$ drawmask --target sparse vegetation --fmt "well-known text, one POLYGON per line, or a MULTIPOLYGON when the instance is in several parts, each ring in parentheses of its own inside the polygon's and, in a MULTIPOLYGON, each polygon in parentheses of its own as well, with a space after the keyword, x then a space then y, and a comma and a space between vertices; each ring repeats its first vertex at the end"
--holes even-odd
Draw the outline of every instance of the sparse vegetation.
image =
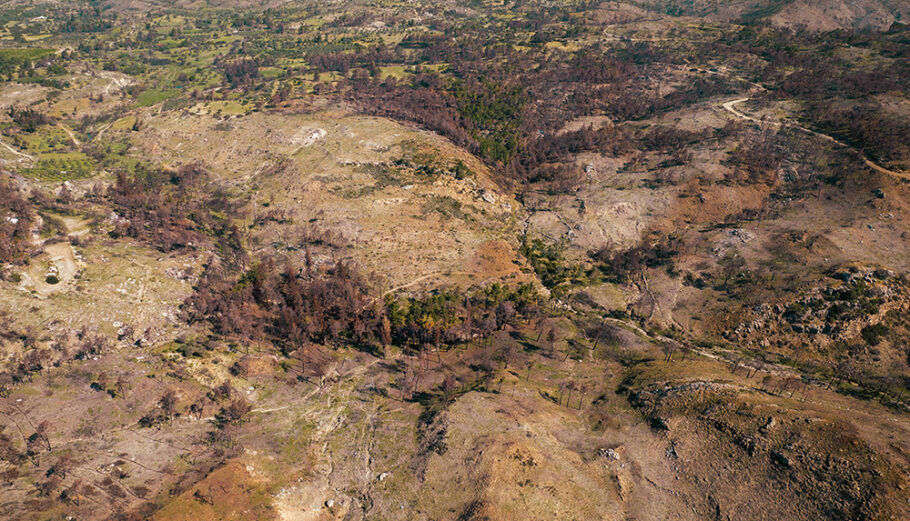
POLYGON ((908 44, 904 7, 877 0, 819 8, 817 0, 745 2, 403 2, 188 2, 36 0, 0 6, 0 478, 0 518, 43 519, 427 519, 662 518, 907 519, 910 389, 910 243, 908 239, 908 44))

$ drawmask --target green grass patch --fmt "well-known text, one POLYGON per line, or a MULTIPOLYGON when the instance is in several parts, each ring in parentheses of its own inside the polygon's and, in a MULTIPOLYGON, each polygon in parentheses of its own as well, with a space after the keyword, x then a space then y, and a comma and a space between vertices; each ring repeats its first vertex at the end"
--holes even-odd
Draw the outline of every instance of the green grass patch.
POLYGON ((211 114, 220 113, 224 115, 242 115, 247 113, 247 108, 243 103, 231 100, 225 101, 214 101, 208 104, 208 109, 211 114))
POLYGON ((366 164, 358 167, 357 172, 367 174, 375 179, 375 183, 373 184, 347 189, 339 188, 332 191, 338 195, 347 199, 354 199, 371 195, 384 189, 389 186, 401 186, 403 181, 398 170, 385 164, 366 164))
POLYGON ((438 213, 445 218, 456 218, 464 220, 466 217, 460 201, 448 196, 430 195, 421 207, 421 212, 425 215, 433 213, 438 213))
POLYGON ((26 62, 40 60, 55 53, 54 49, 44 48, 8 48, 6 49, 0 49, 0 64, 4 64, 9 63, 18 64, 26 62))
POLYGON ((273 67, 260 67, 260 73, 263 78, 270 79, 274 79, 280 77, 284 72, 283 68, 273 67))
POLYGON ((313 434, 316 430, 316 425, 308 419, 302 417, 295 420, 291 431, 293 435, 281 438, 279 452, 281 456, 281 461, 288 464, 292 464, 299 461, 305 457, 308 448, 313 434))
POLYGON ((176 89, 148 89, 139 94, 136 99, 136 103, 141 107, 145 107, 152 106, 179 95, 180 91, 176 89))
POLYGON ((406 69, 406 66, 400 65, 395 65, 391 66, 385 66, 380 68, 380 73, 383 80, 389 77, 393 77, 399 79, 401 79, 409 75, 406 69))
POLYGON ((72 143, 72 141, 67 133, 61 128, 52 126, 43 126, 33 133, 19 133, 14 140, 16 145, 26 149, 30 152, 37 153, 59 152, 68 148, 72 143))
POLYGON ((70 152, 68 153, 49 153, 40 155, 34 167, 22 170, 23 175, 43 181, 55 182, 90 177, 94 170, 94 163, 86 154, 79 152, 70 152))

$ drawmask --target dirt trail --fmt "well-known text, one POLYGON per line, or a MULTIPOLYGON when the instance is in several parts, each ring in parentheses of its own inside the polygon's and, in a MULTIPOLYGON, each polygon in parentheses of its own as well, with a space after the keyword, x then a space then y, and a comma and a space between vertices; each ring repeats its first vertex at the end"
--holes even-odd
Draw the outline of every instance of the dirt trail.
POLYGON ((792 127, 840 146, 854 150, 858 152, 867 166, 880 173, 900 179, 905 180, 910 180, 910 174, 887 169, 869 159, 863 152, 848 144, 826 134, 821 133, 791 122, 765 121, 757 119, 737 109, 736 105, 749 101, 749 97, 732 100, 722 103, 722 108, 726 111, 741 119, 762 125, 769 125, 777 127, 781 127, 785 124, 792 127))
POLYGON ((58 127, 65 131, 68 135, 76 148, 81 146, 81 142, 79 141, 75 135, 69 128, 62 124, 59 124, 58 127))
POLYGON ((475 273, 462 271, 442 270, 438 270, 433 272, 420 276, 398 286, 392 288, 382 293, 381 297, 386 296, 415 285, 421 282, 431 278, 443 275, 449 276, 454 275, 471 275, 475 273))
MULTIPOLYGON (((114 92, 122 91, 126 87, 136 83, 133 79, 128 76, 117 73, 106 71, 98 72, 99 77, 110 81, 101 91, 101 95, 107 96, 114 92)), ((117 120, 116 119, 102 127, 94 137, 90 141, 98 140, 117 120)), ((81 146, 78 140, 67 128, 66 130, 76 145, 81 146)), ((129 111, 121 117, 134 113, 133 111, 129 111)))
MULTIPOLYGON (((679 343, 678 341, 662 335, 650 333, 631 321, 599 316, 600 320, 620 326, 632 331, 644 338, 653 342, 679 343)), ((716 347, 710 351, 698 347, 687 342, 682 342, 686 349, 697 355, 731 364, 726 355, 735 354, 732 350, 716 347)), ((767 363, 756 369, 756 373, 768 374, 783 378, 800 378, 802 374, 784 365, 767 363)), ((809 382, 817 389, 823 389, 827 391, 829 385, 825 382, 813 380, 809 382)), ((854 403, 843 398, 841 405, 835 407, 845 410, 858 411, 845 404, 854 403)), ((895 418, 889 418, 889 422, 906 426, 910 426, 910 422, 895 418)), ((835 392, 826 397, 827 402, 831 401, 830 396, 836 396, 835 392)), ((756 368, 747 362, 746 367, 756 368)), ((572 308, 577 313, 583 313, 582 311, 572 308)), ((823 402, 815 400, 819 403, 823 402)))
POLYGON ((112 127, 114 122, 112 122, 107 124, 99 130, 97 134, 94 139, 96 140, 101 137, 104 133, 106 131, 110 128, 112 127))
MULTIPOLYGON (((399 291, 416 285, 426 280, 441 276, 451 276, 455 275, 466 276, 477 275, 477 272, 449 270, 438 270, 419 276, 383 292, 380 295, 369 300, 368 304, 364 305, 361 310, 366 309, 378 301, 386 296, 391 295, 399 291)), ((482 285, 489 281, 508 274, 510 272, 504 271, 499 272, 492 272, 491 276, 475 284, 482 285)))
POLYGON ((20 162, 26 160, 35 161, 36 159, 34 156, 24 153, 18 150, 6 143, 0 140, 0 144, 14 154, 21 157, 20 162))

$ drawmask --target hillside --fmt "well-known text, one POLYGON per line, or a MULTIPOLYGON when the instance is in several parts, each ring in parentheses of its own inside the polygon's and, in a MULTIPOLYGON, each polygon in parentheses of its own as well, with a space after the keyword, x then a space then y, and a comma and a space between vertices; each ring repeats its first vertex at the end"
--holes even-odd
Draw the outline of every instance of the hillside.
POLYGON ((715 21, 752 23, 766 21, 776 26, 814 31, 853 30, 888 30, 895 23, 905 23, 910 15, 910 6, 898 0, 863 0, 859 1, 823 0, 767 0, 756 2, 720 2, 709 0, 683 1, 645 0, 639 3, 652 10, 670 15, 703 17, 715 21))
POLYGON ((655 519, 898 520, 910 518, 910 213, 910 43, 898 19, 903 3, 762 3, 397 2, 4 2, 0 10, 0 260, 0 520, 526 520, 655 519))

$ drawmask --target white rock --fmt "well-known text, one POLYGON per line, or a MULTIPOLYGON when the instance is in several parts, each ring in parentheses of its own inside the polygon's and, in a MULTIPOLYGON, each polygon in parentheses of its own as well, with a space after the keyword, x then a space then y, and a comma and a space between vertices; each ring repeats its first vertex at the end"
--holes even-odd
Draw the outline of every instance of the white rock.
POLYGON ((617 461, 621 459, 619 453, 612 449, 602 449, 599 451, 601 456, 606 458, 610 460, 617 461))

